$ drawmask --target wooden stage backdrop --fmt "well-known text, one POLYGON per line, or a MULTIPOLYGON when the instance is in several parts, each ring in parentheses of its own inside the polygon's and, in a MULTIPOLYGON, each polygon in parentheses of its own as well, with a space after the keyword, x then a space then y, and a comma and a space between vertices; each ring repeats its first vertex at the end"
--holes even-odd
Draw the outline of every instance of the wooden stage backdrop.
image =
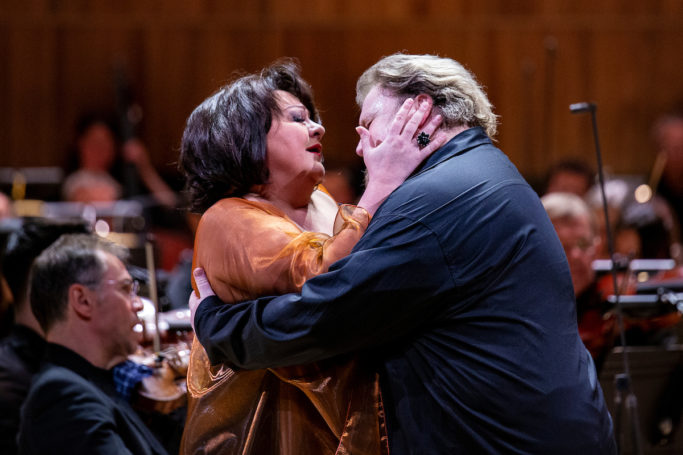
POLYGON ((675 0, 238 0, 0 0, 0 166, 30 166, 63 165, 76 117, 85 110, 114 108, 116 100, 113 78, 115 67, 124 71, 144 112, 141 135, 149 146, 154 163, 165 173, 173 173, 185 119, 195 106, 239 70, 254 71, 283 55, 299 58, 305 76, 314 87, 327 131, 325 150, 328 165, 357 165, 355 124, 359 113, 354 101, 355 81, 362 71, 382 56, 396 52, 434 53, 456 59, 470 68, 484 85, 501 118, 499 144, 527 178, 535 182, 552 162, 572 155, 595 161, 590 117, 570 115, 567 105, 579 101, 596 101, 604 161, 613 173, 648 174, 654 158, 649 133, 654 116, 683 98, 683 1, 675 0))

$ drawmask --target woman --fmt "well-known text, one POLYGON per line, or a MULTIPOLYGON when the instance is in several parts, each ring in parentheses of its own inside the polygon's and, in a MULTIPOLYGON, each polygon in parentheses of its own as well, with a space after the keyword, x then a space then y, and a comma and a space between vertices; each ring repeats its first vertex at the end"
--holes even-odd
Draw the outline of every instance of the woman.
MULTIPOLYGON (((194 209, 204 212, 196 234, 194 265, 203 267, 217 295, 227 303, 298 290, 308 278, 324 272, 332 263, 346 255, 363 233, 378 206, 444 139, 438 132, 427 147, 419 148, 415 140, 418 129, 432 135, 441 119, 437 118, 422 126, 432 106, 416 106, 408 99, 395 117, 391 133, 379 144, 360 126, 359 153, 365 157, 369 181, 357 207, 338 205, 317 186, 324 176, 321 139, 324 134, 309 86, 300 78, 297 66, 287 61, 264 69, 260 75, 246 76, 225 87, 203 102, 189 117, 183 137, 180 160, 194 209)), ((375 374, 353 359, 336 359, 311 365, 265 370, 235 372, 225 365, 211 366, 201 345, 194 343, 188 375, 189 406, 181 453, 298 454, 377 454, 382 452, 379 391, 375 374)))

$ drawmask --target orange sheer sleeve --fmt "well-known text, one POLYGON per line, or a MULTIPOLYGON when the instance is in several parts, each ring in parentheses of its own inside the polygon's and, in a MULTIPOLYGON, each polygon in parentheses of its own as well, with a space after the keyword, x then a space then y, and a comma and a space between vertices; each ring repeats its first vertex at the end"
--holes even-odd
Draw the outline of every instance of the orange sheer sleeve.
POLYGON ((341 206, 338 211, 334 235, 303 231, 282 212, 270 204, 235 198, 220 200, 204 214, 198 227, 195 245, 195 266, 203 267, 216 294, 224 301, 230 303, 266 295, 282 294, 299 290, 306 280, 327 270, 331 264, 348 254, 364 232, 371 218, 364 210, 351 206, 341 206))

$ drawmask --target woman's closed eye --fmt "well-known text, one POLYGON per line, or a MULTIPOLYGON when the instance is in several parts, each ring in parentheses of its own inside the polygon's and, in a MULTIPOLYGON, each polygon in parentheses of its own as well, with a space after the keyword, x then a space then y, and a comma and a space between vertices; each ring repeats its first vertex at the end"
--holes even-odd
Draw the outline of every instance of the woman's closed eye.
POLYGON ((308 117, 304 112, 299 112, 301 113, 293 113, 292 116, 292 120, 296 122, 303 123, 304 123, 307 121, 308 117))
POLYGON ((288 114, 291 121, 300 123, 304 123, 308 120, 309 116, 306 108, 295 106, 297 107, 291 107, 287 109, 288 114))

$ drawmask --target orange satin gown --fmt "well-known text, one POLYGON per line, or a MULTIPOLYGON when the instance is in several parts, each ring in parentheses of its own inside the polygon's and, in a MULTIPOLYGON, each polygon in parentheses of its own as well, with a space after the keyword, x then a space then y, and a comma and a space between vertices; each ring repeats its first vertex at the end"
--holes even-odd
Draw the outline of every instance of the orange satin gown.
MULTIPOLYGON (((340 455, 344 454, 373 455, 388 453, 377 375, 352 357, 337 358, 302 366, 249 371, 235 371, 225 365, 211 365, 203 348, 197 341, 193 345, 187 379, 188 391, 188 415, 181 446, 181 454, 221 454, 340 455)), ((344 206, 338 208, 328 194, 315 190, 309 210, 310 223, 318 232, 306 232, 270 203, 239 198, 222 199, 203 214, 196 233, 194 266, 203 266, 215 293, 228 304, 261 296, 298 292, 308 278, 326 271, 332 263, 348 254, 366 229, 370 218, 366 212, 361 219, 350 216, 354 207, 344 206)))

